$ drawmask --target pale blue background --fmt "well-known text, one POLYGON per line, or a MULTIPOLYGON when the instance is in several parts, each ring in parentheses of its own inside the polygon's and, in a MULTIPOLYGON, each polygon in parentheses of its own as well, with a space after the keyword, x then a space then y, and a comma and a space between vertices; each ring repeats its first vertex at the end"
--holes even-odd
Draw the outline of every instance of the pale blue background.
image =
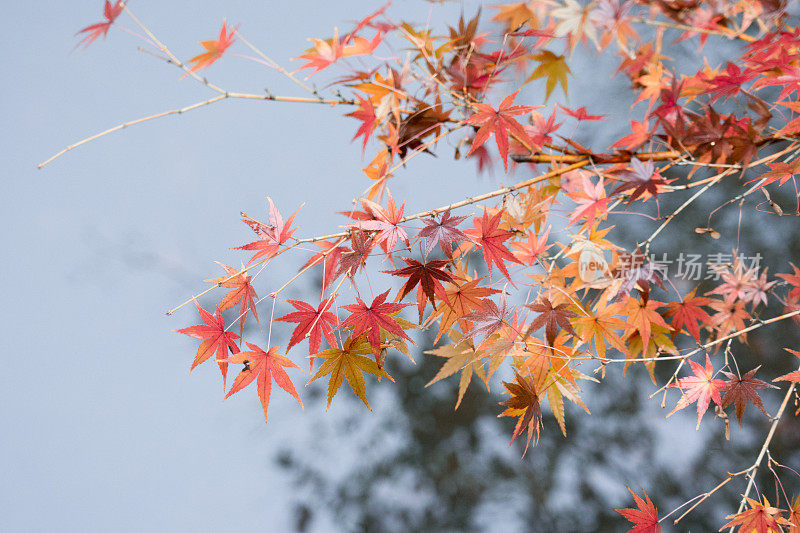
MULTIPOLYGON (((252 240, 252 234, 238 219, 240 209, 262 218, 268 193, 287 215, 305 200, 307 207, 298 218, 303 236, 335 231, 341 219, 334 216, 366 187, 359 144, 348 143, 356 124, 344 108, 234 101, 127 129, 75 150, 38 172, 34 165, 69 143, 127 120, 200 101, 214 94, 169 65, 135 50, 140 42, 117 28, 85 50, 73 50, 76 30, 101 19, 102 1, 85 2, 5 2, 2 102, 3 234, 3 365, 0 371, 0 529, 7 531, 129 531, 282 530, 289 526, 290 483, 273 465, 273 453, 280 445, 309 446, 321 421, 332 424, 337 415, 323 416, 324 404, 308 402, 305 416, 281 391, 273 395, 269 424, 264 424, 254 390, 223 403, 219 370, 208 364, 189 375, 196 342, 170 331, 196 322, 191 307, 169 319, 164 312, 203 287, 202 279, 219 275, 214 259, 232 264, 247 256, 227 249, 252 240)), ((130 8, 182 59, 198 54, 198 40, 216 37, 223 17, 240 26, 244 35, 285 66, 308 45, 307 36, 326 37, 377 7, 375 2, 218 2, 193 0, 162 2, 133 1, 130 8)), ((393 187, 413 211, 447 203, 449 186, 462 187, 464 196, 487 188, 475 179, 472 162, 441 176, 448 162, 419 158, 393 187), (443 177, 441 186, 431 188, 425 171, 443 177)), ((276 73, 239 58, 227 58, 207 71, 210 80, 232 90, 304 95, 276 73)), ((300 258, 262 273, 261 294, 285 282, 300 258)), ((397 2, 392 14, 424 22, 429 5, 423 2, 397 2)), ((381 408, 381 396, 369 396, 376 411, 381 408)), ((123 14, 121 24, 134 30, 133 22, 123 14)), ((249 53, 240 43, 231 52, 249 53)), ((458 5, 443 8, 452 15, 458 5)))

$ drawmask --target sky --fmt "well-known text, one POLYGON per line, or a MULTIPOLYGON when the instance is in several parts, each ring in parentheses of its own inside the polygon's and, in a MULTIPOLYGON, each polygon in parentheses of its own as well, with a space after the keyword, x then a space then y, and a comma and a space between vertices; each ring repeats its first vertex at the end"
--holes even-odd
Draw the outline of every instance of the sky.
MULTIPOLYGON (((3 197, 3 276, 6 288, 1 321, 5 340, 0 409, 0 528, 7 531, 148 530, 195 531, 287 529, 291 483, 274 464, 274 451, 283 446, 304 446, 316 437, 315 426, 325 413, 321 402, 308 404, 304 414, 288 395, 274 394, 266 425, 254 390, 224 401, 218 370, 209 364, 188 373, 197 343, 171 331, 196 323, 197 313, 188 306, 170 318, 164 313, 205 287, 202 280, 220 275, 214 260, 235 264, 246 256, 228 249, 252 241, 252 232, 238 219, 241 210, 263 219, 267 193, 286 215, 306 202, 297 220, 302 236, 336 231, 341 221, 333 212, 346 209, 365 187, 360 145, 349 142, 354 123, 341 110, 318 106, 227 101, 205 109, 132 127, 71 151, 39 171, 35 165, 70 143, 125 121, 202 101, 214 94, 164 62, 137 50, 142 42, 116 27, 85 50, 76 48, 75 31, 101 19, 102 2, 15 2, 5 5, 8 24, 1 106, 6 126, 2 131, 3 197)), ((197 41, 216 37, 224 16, 247 38, 285 67, 308 46, 307 37, 326 37, 375 9, 375 2, 217 2, 192 0, 164 2, 130 1, 131 10, 182 59, 200 53, 197 41)), ((413 211, 448 203, 450 188, 460 186, 466 195, 486 189, 488 183, 476 180, 473 165, 453 170, 442 162, 418 159, 394 190, 413 211), (442 186, 431 186, 425 175, 436 171, 442 186)), ((207 71, 209 78, 227 89, 302 97, 302 90, 255 62, 229 56, 207 71)), ((262 294, 291 277, 301 257, 261 273, 262 294)), ((426 2, 398 2, 393 13, 422 22, 428 16, 426 2)), ((309 291, 310 281, 285 293, 296 298, 309 291)), ((123 14, 120 25, 133 31, 134 23, 123 14)), ((249 50, 236 44, 229 52, 247 54, 249 50)))

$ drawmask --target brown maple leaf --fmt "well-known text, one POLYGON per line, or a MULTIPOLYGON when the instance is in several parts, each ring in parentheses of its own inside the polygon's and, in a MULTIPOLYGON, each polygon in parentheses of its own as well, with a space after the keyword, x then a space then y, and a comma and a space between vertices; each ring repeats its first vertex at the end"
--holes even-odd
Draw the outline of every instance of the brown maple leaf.
POLYGON ((736 416, 740 426, 742 418, 746 406, 748 401, 761 410, 765 415, 769 416, 764 407, 760 397, 756 391, 757 389, 778 388, 752 376, 760 369, 760 365, 745 374, 741 377, 735 374, 728 372, 722 372, 728 379, 719 389, 724 392, 721 408, 725 409, 730 403, 734 403, 736 416))
POLYGON ((502 382, 507 391, 513 396, 499 405, 507 407, 499 416, 512 416, 519 417, 512 436, 511 443, 527 428, 527 435, 524 455, 528 448, 532 437, 535 445, 538 441, 542 419, 540 403, 534 383, 522 377, 519 373, 515 372, 516 383, 502 382))
POLYGON ((554 307, 548 298, 543 297, 537 302, 525 305, 530 309, 541 314, 533 320, 528 329, 528 333, 535 331, 544 326, 548 345, 553 346, 556 337, 559 329, 564 329, 573 336, 577 335, 568 319, 578 315, 573 311, 568 309, 571 304, 567 303, 563 303, 554 307))

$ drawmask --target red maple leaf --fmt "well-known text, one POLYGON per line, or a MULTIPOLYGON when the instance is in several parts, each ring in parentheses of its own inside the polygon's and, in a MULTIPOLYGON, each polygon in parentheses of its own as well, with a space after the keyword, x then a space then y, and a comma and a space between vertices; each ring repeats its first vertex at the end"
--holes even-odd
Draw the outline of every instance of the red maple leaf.
MULTIPOLYGON (((287 353, 294 345, 309 337, 309 355, 316 355, 320 350, 323 335, 331 347, 337 347, 336 338, 333 333, 333 329, 338 323, 338 318, 328 310, 334 302, 336 294, 320 302, 317 309, 305 302, 297 300, 286 300, 298 310, 278 318, 275 320, 293 323, 297 323, 287 348, 287 353)), ((313 367, 314 357, 310 361, 310 366, 313 367)))
POLYGON ((341 307, 353 313, 342 323, 342 327, 354 327, 352 337, 354 339, 365 333, 377 359, 381 349, 380 334, 381 327, 388 332, 402 337, 408 340, 412 340, 405 333, 402 328, 390 315, 399 311, 410 304, 386 303, 386 298, 390 291, 389 290, 375 297, 371 305, 367 306, 364 301, 357 297, 357 303, 341 307))
POLYGON ((489 136, 493 134, 501 157, 504 163, 504 168, 507 172, 508 136, 512 134, 522 141, 533 144, 531 140, 521 124, 511 117, 530 112, 537 107, 533 106, 511 105, 518 94, 519 90, 504 98, 497 110, 487 104, 481 103, 473 104, 479 110, 465 121, 468 125, 481 126, 476 133, 470 150, 469 155, 488 140, 489 136))
POLYGON ((682 378, 675 383, 670 384, 670 387, 678 387, 682 389, 688 389, 683 394, 676 406, 667 416, 671 415, 677 411, 686 407, 692 403, 697 402, 697 407, 698 419, 696 428, 699 428, 701 418, 706 411, 712 399, 718 405, 722 405, 722 400, 720 396, 720 392, 725 385, 722 380, 713 378, 714 374, 713 367, 707 354, 705 366, 699 364, 689 360, 694 376, 682 378))
POLYGON ((402 257, 407 266, 393 271, 385 271, 385 273, 409 278, 398 294, 397 301, 403 298, 419 284, 417 298, 420 323, 426 301, 430 301, 434 305, 434 298, 437 294, 441 300, 447 300, 447 294, 441 282, 454 282, 452 275, 443 269, 449 262, 444 260, 436 260, 423 263, 413 259, 402 257))
MULTIPOLYGON (((778 381, 789 381, 797 383, 800 383, 800 369, 794 371, 774 379, 773 382, 778 381)), ((786 350, 800 358, 800 352, 787 348, 783 348, 786 350)), ((800 524, 797 525, 800 527, 800 524)))
POLYGON ((104 7, 104 15, 106 21, 90 25, 80 30, 76 35, 83 33, 88 33, 76 46, 77 47, 85 43, 84 49, 86 48, 101 35, 105 38, 111 26, 124 9, 124 0, 119 0, 114 4, 106 0, 104 7))
POLYGON ((762 175, 745 182, 745 186, 755 181, 765 180, 757 188, 762 188, 778 180, 780 187, 800 172, 800 159, 796 159, 789 163, 782 162, 766 163, 770 170, 762 175))
POLYGON ((339 262, 343 249, 342 245, 336 245, 344 239, 340 239, 339 241, 335 242, 324 240, 313 243, 323 249, 311 257, 301 268, 302 270, 314 265, 323 265, 323 273, 320 294, 320 299, 324 294, 325 290, 336 277, 337 272, 339 268, 339 262))
POLYGON ((712 300, 708 298, 695 296, 697 287, 683 298, 683 302, 674 302, 668 303, 669 310, 665 312, 665 317, 672 317, 671 326, 674 331, 679 332, 685 326, 688 332, 699 342, 699 324, 707 323, 711 323, 711 317, 701 307, 709 304, 712 300))
POLYGON ((407 233, 403 228, 399 226, 403 219, 404 203, 397 207, 390 192, 389 194, 387 208, 369 200, 363 199, 361 201, 371 219, 363 220, 349 225, 358 229, 378 232, 374 239, 374 244, 380 244, 387 253, 391 253, 396 246, 398 239, 409 246, 409 241, 407 233))
POLYGON ((597 217, 604 219, 607 214, 608 205, 611 199, 607 197, 604 187, 604 183, 602 175, 596 184, 592 184, 588 176, 582 174, 581 178, 582 182, 581 184, 582 190, 577 190, 569 194, 570 198, 576 202, 576 208, 570 217, 568 226, 582 218, 586 218, 586 226, 592 227, 597 217))
POLYGON ((259 346, 248 342, 249 351, 242 351, 225 361, 231 363, 240 363, 245 365, 243 369, 237 376, 225 398, 229 397, 246 387, 257 378, 257 390, 263 408, 265 421, 266 422, 273 380, 284 390, 294 397, 303 409, 303 404, 295 388, 284 367, 300 368, 286 357, 277 353, 278 347, 271 347, 268 352, 264 352, 259 346))
POLYGON ((792 263, 790 263, 793 269, 793 274, 775 274, 779 277, 783 279, 792 286, 792 290, 790 292, 788 296, 789 299, 795 299, 800 297, 800 270, 797 266, 792 263))
POLYGON ((628 487, 627 488, 633 497, 638 509, 629 508, 623 509, 615 509, 615 511, 623 515, 626 519, 635 524, 627 533, 660 533, 661 529, 658 520, 658 514, 657 509, 644 490, 643 493, 645 498, 644 500, 638 496, 628 487))
POLYGON ((268 258, 275 254, 282 244, 286 242, 292 235, 295 229, 290 228, 297 211, 290 216, 285 222, 269 196, 268 197, 269 224, 262 223, 249 218, 250 217, 241 219, 261 238, 259 240, 233 249, 249 251, 256 251, 248 263, 248 265, 262 257, 268 258))
POLYGON ((469 240, 468 236, 456 227, 460 223, 468 216, 461 216, 453 217, 449 208, 441 214, 441 219, 437 222, 435 218, 427 218, 422 220, 425 226, 416 237, 426 239, 424 254, 426 257, 436 245, 438 243, 447 257, 452 258, 452 242, 458 240, 469 240))
POLYGON ((594 115, 588 114, 585 107, 581 107, 576 110, 573 110, 562 105, 558 104, 558 107, 564 111, 565 113, 579 121, 598 121, 604 119, 606 115, 594 115))
POLYGON ((482 218, 475 217, 473 220, 474 225, 474 229, 467 230, 467 234, 475 240, 481 247, 486 264, 489 270, 491 279, 492 266, 494 263, 510 282, 510 276, 505 265, 505 261, 520 264, 520 262, 503 243, 510 238, 514 236, 511 232, 499 228, 502 216, 502 211, 498 211, 490 220, 488 213, 484 211, 482 218))
POLYGON ((631 120, 630 122, 632 133, 620 139, 610 147, 615 147, 619 146, 628 150, 634 150, 649 140, 651 136, 649 129, 648 121, 639 122, 631 120))
POLYGON ((741 420, 748 401, 758 408, 765 414, 769 416, 764 407, 760 397, 756 391, 757 389, 778 388, 759 379, 753 377, 760 367, 759 366, 746 373, 743 377, 729 372, 721 372, 729 379, 720 387, 720 391, 724 391, 721 408, 725 408, 732 403, 734 403, 736 416, 741 428, 741 420))
POLYGON ((363 134, 362 156, 365 150, 366 145, 375 128, 376 120, 375 109, 370 99, 364 99, 357 95, 359 102, 359 109, 346 115, 354 118, 362 122, 352 140, 354 140, 363 134))
MULTIPOLYGON (((194 72, 200 69, 207 68, 221 57, 224 53, 234 42, 234 38, 237 28, 227 26, 226 22, 224 19, 218 38, 214 40, 201 41, 200 44, 204 47, 206 51, 190 59, 187 63, 194 63, 188 72, 194 72)), ((189 74, 187 72, 183 77, 189 74)))
POLYGON ((228 350, 235 355, 240 350, 234 341, 240 336, 232 332, 226 331, 224 319, 218 307, 214 317, 195 302, 200 316, 204 323, 180 329, 174 331, 188 335, 195 338, 204 339, 198 349, 197 354, 192 364, 190 371, 205 361, 216 352, 216 356, 223 378, 223 385, 225 386, 227 370, 227 364, 224 360, 228 354, 228 350))
POLYGON ((224 311, 234 306, 238 303, 240 307, 238 319, 240 323, 240 335, 242 334, 246 315, 249 310, 260 325, 260 321, 257 312, 255 301, 258 297, 254 289, 251 284, 251 277, 245 273, 241 273, 236 269, 227 265, 217 262, 226 271, 226 276, 212 279, 204 280, 204 281, 218 284, 218 286, 232 289, 222 298, 218 305, 219 311, 224 311))

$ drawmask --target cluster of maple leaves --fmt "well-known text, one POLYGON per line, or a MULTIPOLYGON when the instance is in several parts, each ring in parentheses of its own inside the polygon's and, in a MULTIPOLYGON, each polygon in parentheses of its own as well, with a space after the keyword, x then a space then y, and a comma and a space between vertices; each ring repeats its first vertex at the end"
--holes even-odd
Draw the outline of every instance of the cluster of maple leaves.
MULTIPOLYGON (((800 309, 800 268, 772 279, 732 254, 731 264, 713 266, 720 281, 673 296, 648 256, 650 240, 629 250, 609 239, 609 216, 637 205, 647 209, 662 195, 699 188, 726 178, 741 181, 742 198, 761 189, 779 214, 765 187, 786 185, 800 170, 796 137, 800 132, 800 28, 788 26, 780 2, 747 0, 721 2, 604 0, 587 4, 538 0, 494 6, 494 33, 479 32, 480 13, 439 35, 429 28, 391 20, 385 4, 345 34, 312 41, 297 71, 312 75, 337 67, 344 73, 333 81, 342 104, 356 107, 347 115, 358 122, 353 140, 361 138, 362 151, 376 144, 376 153, 364 171, 370 185, 347 215, 344 231, 324 238, 294 236, 296 212, 285 220, 269 197, 266 221, 242 217, 257 239, 236 249, 253 254, 241 270, 221 263, 225 275, 205 281, 227 290, 212 313, 195 304, 203 323, 176 330, 201 340, 191 368, 214 358, 226 385, 228 364, 241 365, 226 398, 255 382, 266 420, 273 381, 303 405, 287 369, 302 370, 288 355, 306 340, 311 382, 327 377, 327 407, 345 382, 368 408, 365 374, 391 380, 385 362, 395 351, 410 357, 411 330, 437 328, 436 341, 448 340, 426 353, 444 360, 431 384, 460 372, 457 408, 475 375, 488 388, 500 368, 514 379, 501 382, 509 396, 499 414, 517 418, 511 441, 526 432, 526 447, 540 435, 544 402, 566 435, 565 398, 589 412, 582 399, 580 381, 599 381, 578 369, 593 361, 601 378, 611 363, 644 364, 654 384, 658 361, 688 361, 691 374, 678 378, 680 366, 665 387, 681 391, 673 412, 695 405, 698 425, 713 402, 718 416, 731 406, 740 425, 748 402, 769 417, 758 391, 777 387, 756 377, 759 366, 742 371, 726 357, 714 366, 715 350, 728 340, 747 341, 746 335, 771 297, 782 303, 788 315, 800 309), (521 86, 543 79, 546 102, 558 85, 567 93, 570 55, 579 42, 601 52, 613 44, 622 58, 618 71, 630 79, 641 120, 631 120, 629 133, 598 152, 557 133, 567 121, 576 128, 607 117, 558 105, 541 114, 543 106, 519 105, 521 86), (411 215, 388 192, 393 173, 421 152, 433 153, 444 136, 459 138, 454 157, 475 159, 481 171, 493 163, 491 137, 504 170, 536 176, 486 195, 411 215), (292 327, 287 349, 243 341, 244 323, 250 316, 260 325, 253 271, 301 244, 318 248, 300 270, 321 278, 320 297, 285 301, 293 309, 274 319, 292 327), (745 42, 738 57, 714 69, 706 64, 694 74, 681 76, 668 69, 662 41, 668 31, 703 45, 710 36, 720 35, 745 42), (373 294, 366 267, 372 257, 399 288, 373 294), (683 355, 675 345, 679 338, 692 339, 699 348, 683 355), (692 162, 685 176, 673 178, 677 161, 692 162), (640 33, 634 25, 644 19, 659 23, 640 33), (416 307, 415 322, 400 316, 405 307, 416 307), (514 92, 506 90, 508 79, 524 79, 514 92), (226 322, 223 313, 234 309, 233 321, 226 322)), ((791 503, 791 516, 763 501, 747 498, 750 508, 730 518, 723 528, 738 527, 741 532, 800 531, 800 498, 791 503)), ((217 39, 201 42, 205 51, 186 62, 185 75, 211 66, 234 43, 237 29, 224 23, 217 39)), ((639 532, 661 530, 655 505, 631 492, 638 508, 619 510, 639 532)), ((105 21, 83 29, 85 45, 106 34, 125 6, 105 1, 105 21)), ((800 370, 774 379, 800 384, 800 370)), ((274 304, 280 290, 267 295, 274 304)))

